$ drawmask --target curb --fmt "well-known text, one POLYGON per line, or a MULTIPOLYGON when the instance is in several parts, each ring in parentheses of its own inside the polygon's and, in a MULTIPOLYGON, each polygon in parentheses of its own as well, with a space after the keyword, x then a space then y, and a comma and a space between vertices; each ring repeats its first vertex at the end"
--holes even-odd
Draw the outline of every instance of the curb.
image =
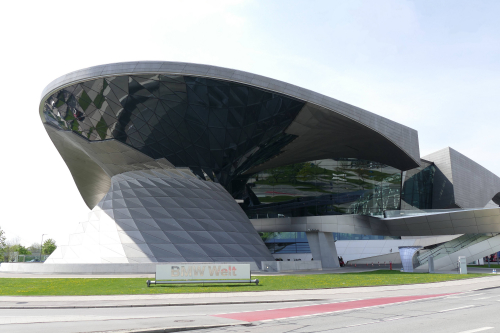
MULTIPOLYGON (((73 309, 96 308, 116 308, 151 307, 178 306, 222 305, 235 304, 255 304, 278 303, 305 302, 317 301, 321 301, 325 299, 293 299, 291 300, 270 300, 248 301, 242 301, 238 302, 234 301, 230 302, 211 302, 189 303, 168 303, 146 304, 135 304, 113 305, 106 305, 70 306, 49 306, 51 305, 43 306, 0 306, 0 309, 73 309)), ((126 332, 134 332, 132 331, 123 331, 126 332)))
POLYGON ((196 330, 207 329, 227 327, 236 326, 248 326, 252 324, 240 323, 234 323, 232 324, 225 324, 209 325, 205 325, 186 327, 181 327, 159 328, 142 329, 134 330, 129 330, 109 331, 105 331, 111 333, 163 333, 176 332, 196 330))

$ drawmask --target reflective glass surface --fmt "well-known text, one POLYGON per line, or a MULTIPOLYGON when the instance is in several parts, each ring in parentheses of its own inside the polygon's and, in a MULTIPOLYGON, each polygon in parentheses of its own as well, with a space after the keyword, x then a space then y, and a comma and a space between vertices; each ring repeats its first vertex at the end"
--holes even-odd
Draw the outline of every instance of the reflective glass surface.
POLYGON ((325 159, 265 170, 250 177, 247 184, 250 195, 243 206, 250 218, 309 216, 346 214, 383 215, 383 210, 392 209, 399 209, 400 202, 401 172, 395 168, 375 162, 353 159, 325 159))
POLYGON ((425 161, 421 161, 422 165, 421 167, 409 170, 404 173, 404 179, 401 197, 401 210, 424 209, 432 209, 432 208, 434 177, 436 168, 433 164, 425 161))
POLYGON ((400 209, 401 171, 380 163, 350 158, 317 160, 273 168, 251 175, 243 173, 252 167, 260 164, 279 154, 282 148, 294 140, 296 136, 284 132, 304 106, 304 102, 282 95, 237 83, 211 79, 186 76, 156 75, 126 75, 93 80, 67 87, 50 96, 44 104, 44 114, 47 122, 63 130, 70 130, 91 141, 116 139, 156 159, 164 158, 177 167, 188 167, 202 179, 219 182, 236 199, 244 200, 242 206, 250 218, 347 214, 382 215, 384 210, 400 209))
MULTIPOLYGON (((259 234, 272 254, 295 253, 311 253, 306 234, 305 232, 261 232, 259 234)), ((401 239, 401 237, 356 234, 340 233, 333 233, 334 240, 373 240, 396 239, 401 239)))
POLYGON ((309 253, 311 252, 307 238, 306 233, 304 232, 268 232, 266 233, 259 233, 264 241, 267 247, 272 254, 285 253, 309 253))
POLYGON ((292 141, 296 136, 283 133, 302 108, 305 103, 286 96, 236 83, 197 77, 157 75, 127 75, 94 80, 67 87, 55 93, 46 100, 44 114, 47 122, 63 130, 70 130, 92 141, 115 139, 133 147, 155 159, 164 158, 177 167, 188 167, 203 179, 218 181, 231 193, 239 192, 244 185, 241 180, 233 184, 235 177, 250 168, 276 155, 282 147, 292 141))

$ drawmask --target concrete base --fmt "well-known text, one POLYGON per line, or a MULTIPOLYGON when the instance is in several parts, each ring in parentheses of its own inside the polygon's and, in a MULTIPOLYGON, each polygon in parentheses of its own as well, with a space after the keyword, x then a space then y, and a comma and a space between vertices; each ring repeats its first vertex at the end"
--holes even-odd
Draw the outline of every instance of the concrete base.
MULTIPOLYGON (((0 266, 0 272, 5 273, 21 273, 44 274, 120 274, 155 274, 157 263, 149 263, 107 264, 103 263, 99 264, 75 264, 23 263, 2 263, 0 266)), ((219 262, 215 264, 250 264, 251 271, 259 271, 258 265, 254 262, 226 262, 228 263, 219 262)), ((174 264, 193 264, 192 262, 188 263, 175 262, 174 264)), ((168 264, 163 262, 159 264, 168 264)))
POLYGON ((355 260, 349 260, 348 263, 353 265, 356 264, 358 265, 363 264, 388 264, 391 262, 394 264, 401 264, 401 258, 399 252, 395 252, 393 253, 385 254, 383 255, 363 258, 355 260))
POLYGON ((262 261, 261 265, 262 271, 273 272, 293 271, 310 270, 322 270, 322 262, 317 260, 315 261, 262 261))
POLYGON ((284 261, 311 261, 312 257, 312 253, 276 253, 278 254, 273 254, 274 259, 281 259, 284 261))

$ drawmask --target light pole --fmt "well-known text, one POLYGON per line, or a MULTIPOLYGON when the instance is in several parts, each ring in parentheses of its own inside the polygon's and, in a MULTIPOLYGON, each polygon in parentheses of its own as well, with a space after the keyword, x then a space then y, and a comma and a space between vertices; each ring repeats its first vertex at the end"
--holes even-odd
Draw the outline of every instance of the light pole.
POLYGON ((42 234, 41 248, 40 251, 40 262, 42 262, 42 255, 43 241, 43 237, 48 234, 42 234))

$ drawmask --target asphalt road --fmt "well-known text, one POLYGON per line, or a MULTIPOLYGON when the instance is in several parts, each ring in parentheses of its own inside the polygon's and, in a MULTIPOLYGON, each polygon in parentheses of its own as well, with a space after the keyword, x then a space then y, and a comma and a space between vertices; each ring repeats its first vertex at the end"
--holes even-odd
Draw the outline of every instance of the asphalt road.
POLYGON ((204 330, 202 332, 248 332, 255 333, 262 332, 283 333, 288 332, 292 333, 319 332, 355 332, 386 333, 396 332, 415 333, 427 332, 446 333, 500 332, 500 288, 463 294, 454 296, 423 300, 401 304, 397 304, 312 316, 298 317, 262 322, 253 322, 252 326, 223 328, 204 330))
MULTIPOLYGON (((358 292, 345 290, 340 294, 325 290, 323 299, 312 301, 299 300, 292 302, 197 305, 152 306, 146 307, 29 309, 0 309, 0 333, 21 332, 54 333, 65 332, 124 332, 136 330, 143 332, 159 328, 194 327, 217 325, 233 325, 192 331, 196 332, 267 332, 275 333, 286 332, 294 333, 313 332, 364 332, 377 333, 406 332, 448 332, 453 333, 500 332, 500 279, 495 278, 483 280, 479 285, 487 285, 492 288, 482 290, 466 291, 478 288, 478 283, 466 285, 459 285, 455 282, 444 283, 442 287, 436 288, 437 284, 384 288, 359 288, 358 292)), ((311 298, 315 296, 305 294, 300 296, 311 298)), ((20 304, 24 298, 18 298, 20 304)))

